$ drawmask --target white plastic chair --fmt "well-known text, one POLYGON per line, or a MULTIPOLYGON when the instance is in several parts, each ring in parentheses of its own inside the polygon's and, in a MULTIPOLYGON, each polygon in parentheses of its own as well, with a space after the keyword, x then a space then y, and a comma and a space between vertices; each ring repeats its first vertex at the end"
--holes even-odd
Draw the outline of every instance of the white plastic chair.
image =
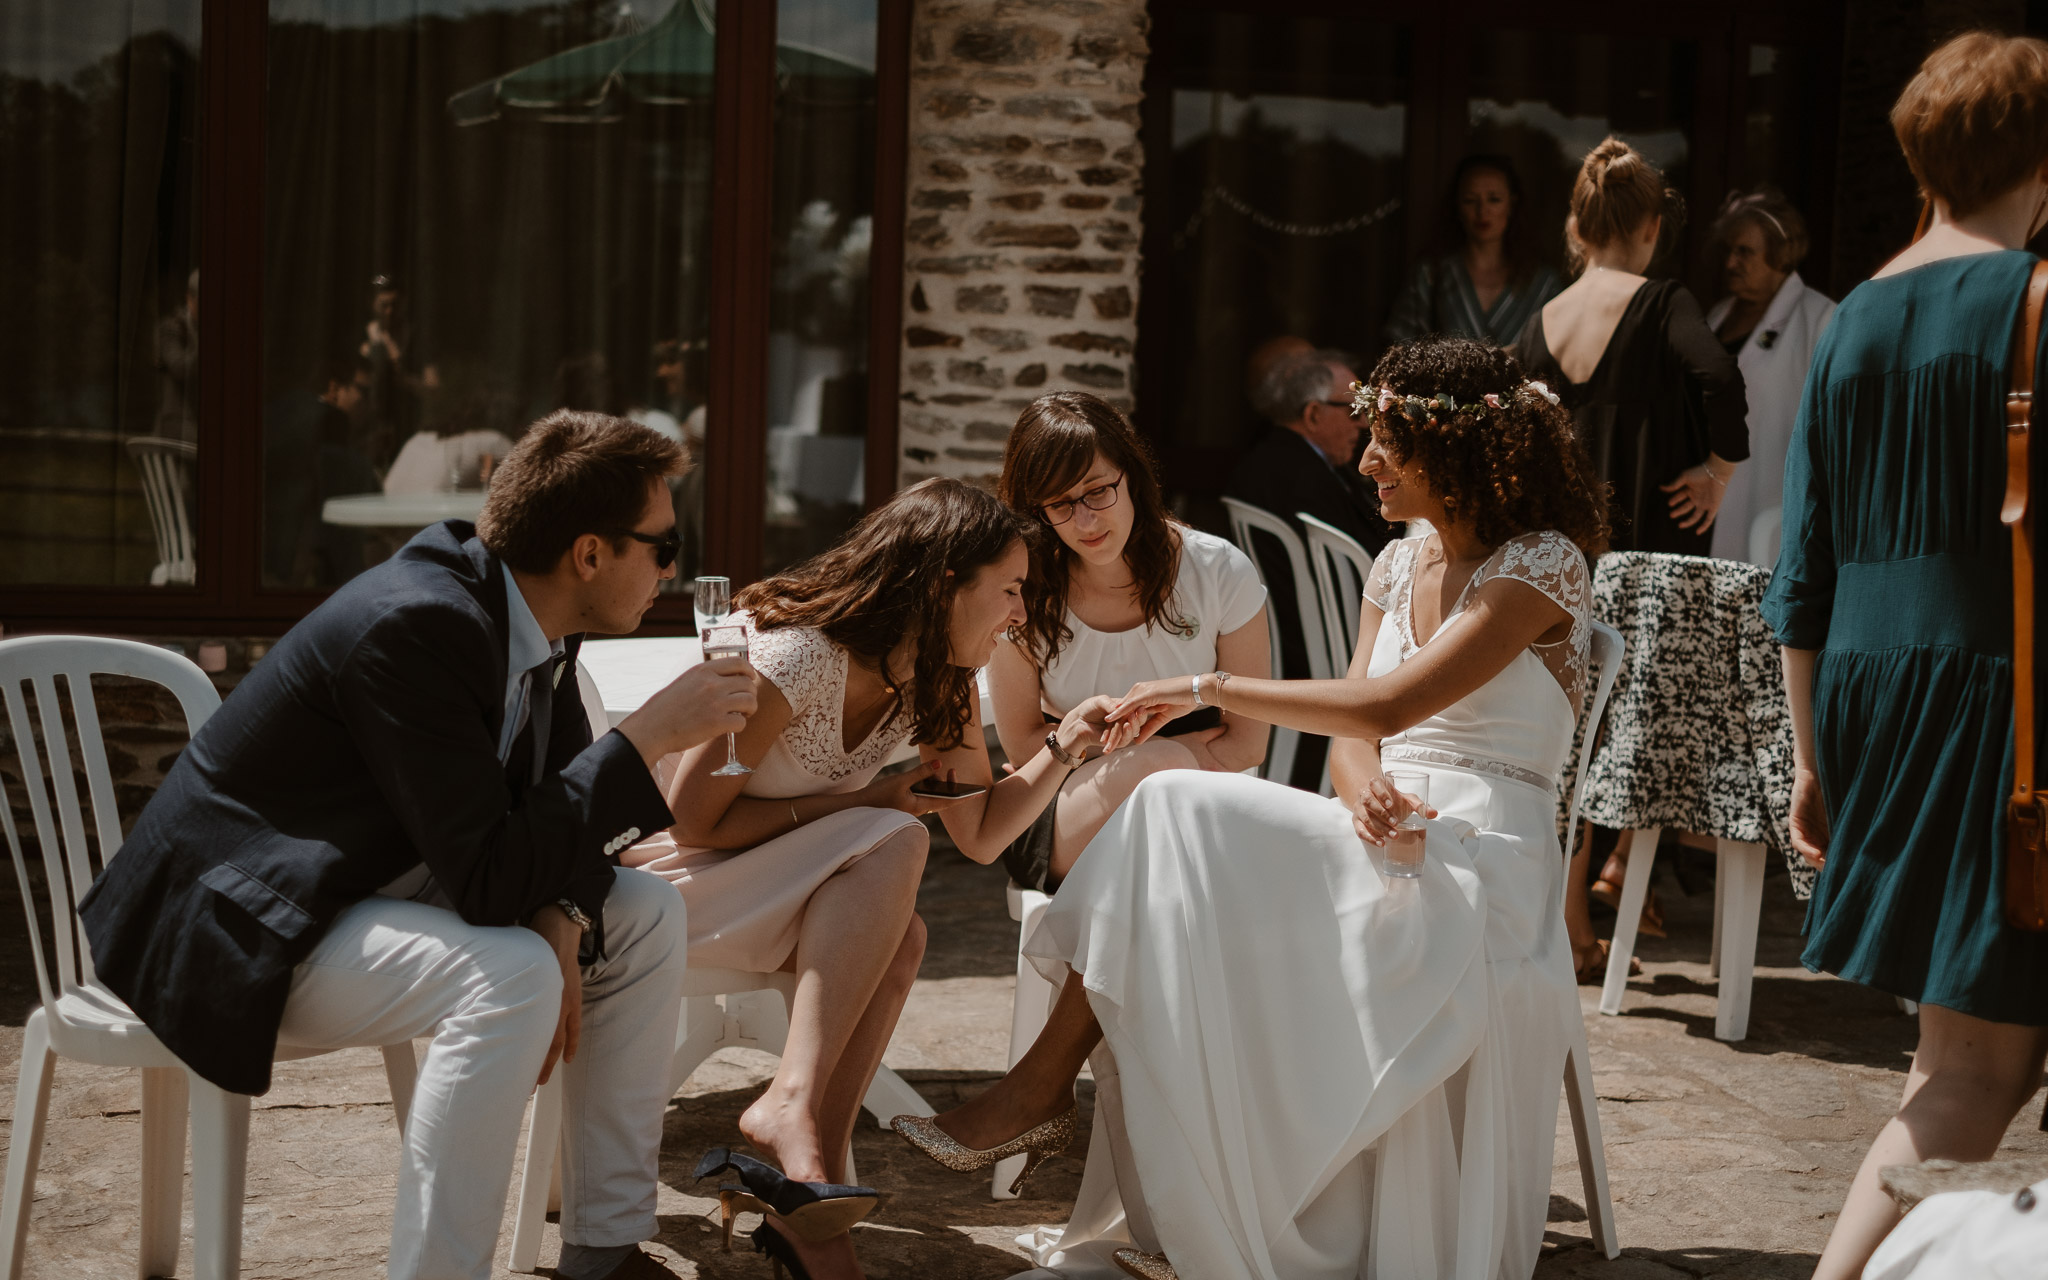
MULTIPOLYGON (((1620 1249, 1604 1161, 1604 1150, 1583 1015, 1573 999, 1563 1087, 1571 1116, 1590 1230, 1596 1246, 1609 1261, 1618 1257, 1620 1249)), ((1564 872, 1569 875, 1578 829, 1585 781, 1608 702, 1616 681, 1625 646, 1620 631, 1595 619, 1590 644, 1591 665, 1599 671, 1588 709, 1563 839, 1564 872)), ((1557 905, 1561 924, 1563 905, 1561 895, 1557 905)), ((1610 957, 1609 972, 1614 972, 1614 960, 1610 957)), ((1621 972, 1626 972, 1627 962, 1621 961, 1621 972)))
POLYGON ((188 504, 197 445, 169 437, 148 436, 128 439, 127 447, 141 477, 143 493, 159 555, 159 562, 151 571, 150 586, 191 585, 195 580, 195 544, 188 504))
MULTIPOLYGON (((142 1070, 142 1195, 138 1276, 173 1276, 178 1259, 188 1105, 191 1118, 195 1274, 202 1280, 232 1280, 239 1272, 250 1098, 220 1089, 189 1071, 95 975, 76 905, 94 873, 57 682, 65 681, 102 865, 117 852, 123 836, 91 685, 93 673, 149 680, 171 690, 194 734, 220 704, 209 678, 188 660, 147 644, 97 637, 39 636, 0 641, 0 684, 29 799, 51 904, 57 987, 44 952, 28 863, 4 785, 0 785, 0 816, 19 881, 41 1001, 26 1023, 0 1221, 0 1276, 19 1280, 56 1058, 142 1070), (32 722, 23 684, 31 688, 37 716, 32 722)), ((397 1121, 403 1132, 417 1070, 411 1045, 406 1043, 383 1047, 397 1121)), ((279 1057, 315 1056, 280 1048, 279 1057)))
MULTIPOLYGON (((1255 544, 1255 536, 1271 536, 1284 550, 1290 565, 1311 679, 1330 679, 1334 673, 1317 594, 1317 588, 1301 539, 1281 517, 1250 504, 1228 497, 1222 498, 1229 514, 1234 542, 1252 561, 1264 580, 1264 569, 1255 544)), ((1292 776, 1293 764, 1301 735, 1294 730, 1276 727, 1260 777, 1285 783, 1292 776)), ((1267 610, 1271 651, 1277 672, 1281 650, 1279 621, 1273 609, 1267 610)))
MULTIPOLYGON (((780 1055, 788 1034, 788 1011, 796 990, 797 975, 688 966, 684 975, 682 1007, 670 1069, 669 1092, 671 1097, 706 1059, 724 1047, 742 1046, 780 1055)), ((559 1141, 563 1104, 560 1072, 536 1092, 526 1145, 508 1265, 513 1272, 530 1273, 536 1270, 544 1215, 560 1205, 559 1141)), ((884 1129, 897 1114, 932 1115, 936 1110, 890 1068, 879 1066, 862 1104, 884 1129)), ((594 736, 609 731, 610 721, 592 679, 579 661, 577 677, 594 736)), ((849 1147, 846 1174, 848 1182, 858 1181, 849 1147)))
MULTIPOLYGON (((1716 838, 1717 867, 1710 975, 1719 980, 1714 1037, 1727 1042, 1746 1038, 1766 863, 1765 843, 1716 838)), ((1631 832, 1628 861, 1600 1005, 1601 1014, 1619 1015, 1662 827, 1644 827, 1631 832)))
MULTIPOLYGON (((1303 511, 1295 516, 1303 523, 1306 533, 1307 551, 1317 588, 1333 676, 1343 676, 1358 645, 1360 609, 1373 558, 1354 538, 1340 529, 1303 511)), ((1320 791, 1327 796, 1334 794, 1326 758, 1320 791)))
MULTIPOLYGON (((1604 1159, 1604 1148, 1583 1017, 1574 998, 1567 1015, 1570 1024, 1563 1087, 1572 1122, 1590 1229, 1596 1247, 1611 1261, 1620 1251, 1604 1159)), ((1009 1063, 1013 1068, 1044 1027, 1059 991, 1026 959, 1022 948, 1050 904, 1049 895, 1011 883, 1006 894, 1010 916, 1020 924, 1009 1063)), ((1609 697, 1616 681, 1624 643, 1619 631, 1595 620, 1590 645, 1592 664, 1599 672, 1588 710, 1563 843, 1564 868, 1568 872, 1578 825, 1580 794, 1609 697)), ((991 1197, 999 1201, 1014 1198, 1008 1189, 1027 1157, 1019 1155, 998 1163, 992 1176, 991 1197)), ((1562 928, 1562 892, 1554 904, 1562 928)))

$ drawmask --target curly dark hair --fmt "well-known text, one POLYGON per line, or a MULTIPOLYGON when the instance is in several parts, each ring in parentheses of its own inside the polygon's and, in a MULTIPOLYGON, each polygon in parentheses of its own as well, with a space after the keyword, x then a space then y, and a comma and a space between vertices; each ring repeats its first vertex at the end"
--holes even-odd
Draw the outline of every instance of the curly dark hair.
POLYGON ((749 611, 758 630, 800 625, 815 628, 861 663, 875 667, 899 701, 888 721, 909 710, 913 741, 947 750, 959 746, 976 700, 976 671, 951 664, 950 646, 951 607, 956 590, 1030 534, 1030 524, 986 490, 956 479, 934 478, 909 487, 863 518, 837 545, 791 569, 749 585, 735 595, 734 607, 749 611), (887 655, 907 635, 916 639, 912 679, 900 685, 888 669, 887 655))
POLYGON ((1123 473, 1121 500, 1131 502, 1135 518, 1122 558, 1132 576, 1145 627, 1180 632, 1189 627, 1173 597, 1179 573, 1180 523, 1167 511, 1151 449, 1123 415, 1104 400, 1084 392, 1064 391, 1041 394, 1022 410, 1009 438, 997 490, 1004 502, 1027 517, 1034 527, 1031 573, 1024 590, 1027 623, 1012 632, 1012 640, 1022 642, 1040 670, 1049 667, 1073 633, 1065 621, 1067 590, 1073 555, 1044 518, 1041 507, 1086 477, 1098 453, 1123 473))
POLYGON ((1470 521, 1478 538, 1493 547, 1527 531, 1556 530, 1572 540, 1590 560, 1609 546, 1609 490, 1591 464, 1569 412, 1522 388, 1527 377, 1516 360, 1504 350, 1463 337, 1434 336, 1391 348, 1373 368, 1369 385, 1427 399, 1446 392, 1458 405, 1481 405, 1488 394, 1498 397, 1502 408, 1437 414, 1417 422, 1399 412, 1368 415, 1376 439, 1403 465, 1416 462, 1452 520, 1470 521))

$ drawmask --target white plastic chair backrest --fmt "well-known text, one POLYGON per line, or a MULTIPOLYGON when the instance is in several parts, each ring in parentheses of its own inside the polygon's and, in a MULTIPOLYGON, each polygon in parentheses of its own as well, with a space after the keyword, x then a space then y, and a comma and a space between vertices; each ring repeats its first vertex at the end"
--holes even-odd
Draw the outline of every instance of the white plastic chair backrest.
POLYGON ((1783 511, 1782 506, 1770 508, 1760 513, 1752 520, 1748 535, 1748 562, 1766 568, 1774 567, 1777 559, 1782 530, 1783 511))
POLYGON ((609 732, 612 726, 600 692, 594 679, 579 657, 576 666, 576 674, 579 692, 594 742, 609 732))
POLYGON ((1307 513, 1296 514, 1306 530, 1308 555, 1317 585, 1334 675, 1344 675, 1357 646, 1361 605, 1373 558, 1356 540, 1342 530, 1307 513))
MULTIPOLYGON (((1283 519, 1264 509, 1227 497, 1222 499, 1230 517, 1234 541, 1260 571, 1263 582, 1264 569, 1255 545, 1255 535, 1271 536, 1285 551, 1293 578, 1311 679, 1328 679, 1334 676, 1315 583, 1301 539, 1283 519)), ((1278 671, 1280 648, 1278 621, 1269 608, 1268 616, 1274 666, 1278 671)))
POLYGON ((126 442, 140 474, 144 497, 167 582, 189 584, 195 580, 194 536, 185 498, 198 447, 190 442, 164 437, 137 437, 126 442))
POLYGON ((1604 714, 1625 650, 1624 639, 1619 630, 1595 619, 1591 624, 1590 661, 1598 670, 1597 683, 1590 703, 1569 805, 1563 847, 1565 863, 1569 867, 1573 854, 1578 829, 1581 801, 1592 756, 1604 714))
POLYGON ((41 998, 46 1009, 93 978, 90 954, 77 921, 77 903, 95 878, 72 762, 72 752, 57 685, 60 676, 66 683, 102 866, 118 852, 123 834, 91 683, 94 673, 129 677, 161 684, 176 697, 193 735, 219 706, 220 697, 207 675, 189 660, 153 645, 105 637, 33 636, 0 641, 0 688, 29 800, 51 904, 59 988, 53 994, 28 867, 28 856, 13 818, 12 797, 0 781, 0 819, 16 869, 41 998), (34 720, 24 686, 32 693, 34 720), (41 727, 40 749, 34 729, 41 727))

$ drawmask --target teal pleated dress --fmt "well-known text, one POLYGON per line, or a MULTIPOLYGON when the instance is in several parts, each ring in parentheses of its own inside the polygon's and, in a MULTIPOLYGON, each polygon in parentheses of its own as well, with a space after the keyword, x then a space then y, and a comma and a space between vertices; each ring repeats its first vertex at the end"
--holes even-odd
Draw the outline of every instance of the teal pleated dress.
MULTIPOLYGON (((1803 964, 1903 997, 2002 1023, 2048 1025, 2048 935, 2015 930, 2001 916, 2006 854, 2002 812, 2013 768, 2010 535, 1997 519, 2005 473, 2003 412, 2012 335, 2034 257, 2014 250, 1941 261, 1861 285, 1844 300, 1816 350, 1786 464, 1782 551, 1763 610, 1785 646, 1818 651, 1813 691, 1818 769, 1832 828, 1828 856, 1809 907, 1803 964)), ((2048 453, 2048 426, 2036 426, 2035 459, 2048 453)), ((2039 465, 2032 483, 2037 505, 2048 497, 2039 465)))

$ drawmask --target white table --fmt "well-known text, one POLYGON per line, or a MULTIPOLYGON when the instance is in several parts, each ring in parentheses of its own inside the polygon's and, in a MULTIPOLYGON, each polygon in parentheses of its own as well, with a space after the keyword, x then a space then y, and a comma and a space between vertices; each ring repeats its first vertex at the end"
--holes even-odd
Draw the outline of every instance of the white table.
MULTIPOLYGON (((586 641, 579 649, 579 663, 589 675, 613 728, 683 671, 703 660, 700 643, 696 637, 648 637, 586 641)), ((977 677, 981 720, 985 728, 994 724, 985 668, 977 677)), ((907 744, 890 757, 890 762, 917 759, 917 747, 907 744)))
POLYGON ((479 490, 404 495, 362 494, 327 499, 322 508, 322 520, 327 524, 359 527, 420 528, 448 519, 475 520, 480 513, 485 495, 479 490))

